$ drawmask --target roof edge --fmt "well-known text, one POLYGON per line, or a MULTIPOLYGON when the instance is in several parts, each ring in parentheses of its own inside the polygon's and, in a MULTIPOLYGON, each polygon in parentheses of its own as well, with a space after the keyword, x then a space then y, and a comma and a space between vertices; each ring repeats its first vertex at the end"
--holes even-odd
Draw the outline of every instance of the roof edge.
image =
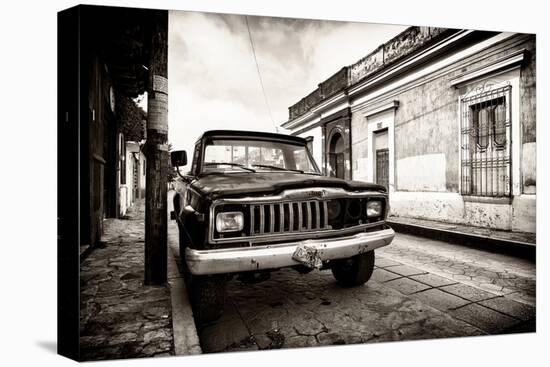
POLYGON ((306 139, 297 136, 275 133, 259 131, 241 130, 207 130, 196 140, 200 140, 204 138, 223 137, 258 137, 266 139, 277 140, 288 140, 302 144, 306 144, 306 139))
POLYGON ((306 114, 310 109, 339 92, 344 91, 373 75, 433 44, 445 35, 458 32, 458 29, 430 27, 411 26, 381 45, 353 64, 344 67, 327 79, 319 84, 317 88, 299 101, 288 108, 289 112, 288 120, 280 125, 283 127, 287 126, 292 121, 306 114))

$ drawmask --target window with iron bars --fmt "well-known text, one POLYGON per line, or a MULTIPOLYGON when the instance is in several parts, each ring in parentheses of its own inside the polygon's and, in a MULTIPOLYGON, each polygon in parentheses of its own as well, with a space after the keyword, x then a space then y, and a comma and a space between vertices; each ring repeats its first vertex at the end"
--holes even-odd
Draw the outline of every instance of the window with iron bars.
POLYGON ((474 95, 468 95, 461 99, 461 194, 465 195, 489 197, 507 197, 511 195, 511 113, 510 108, 511 86, 506 86, 484 91, 474 95))

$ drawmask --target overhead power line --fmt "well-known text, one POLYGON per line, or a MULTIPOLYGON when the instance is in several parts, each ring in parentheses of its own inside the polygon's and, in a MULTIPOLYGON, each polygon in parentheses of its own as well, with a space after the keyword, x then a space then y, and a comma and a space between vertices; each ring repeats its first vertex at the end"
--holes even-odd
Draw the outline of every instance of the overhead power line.
POLYGON ((245 14, 245 20, 248 32, 250 42, 254 61, 256 66, 257 72, 265 103, 272 123, 276 131, 279 132, 278 126, 276 125, 272 115, 271 109, 268 100, 264 85, 256 55, 254 43, 249 24, 247 16, 245 14))

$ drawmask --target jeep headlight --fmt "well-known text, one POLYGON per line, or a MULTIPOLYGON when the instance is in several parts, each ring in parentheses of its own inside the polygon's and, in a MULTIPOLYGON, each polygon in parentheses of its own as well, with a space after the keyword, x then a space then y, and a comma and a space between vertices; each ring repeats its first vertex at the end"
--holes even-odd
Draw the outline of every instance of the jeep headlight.
POLYGON ((366 211, 367 217, 380 217, 382 214, 382 202, 378 200, 371 200, 373 201, 368 201, 367 204, 366 211))
POLYGON ((216 229, 219 233, 240 231, 243 229, 244 223, 244 218, 242 212, 223 212, 217 214, 216 219, 216 229))

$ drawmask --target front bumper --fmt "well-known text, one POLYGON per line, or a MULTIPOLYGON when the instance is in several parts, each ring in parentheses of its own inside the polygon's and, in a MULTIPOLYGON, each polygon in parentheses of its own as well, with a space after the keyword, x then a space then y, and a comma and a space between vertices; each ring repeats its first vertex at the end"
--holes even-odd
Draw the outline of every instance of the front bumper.
POLYGON ((299 244, 305 244, 318 250, 320 257, 323 261, 351 257, 390 244, 394 237, 395 233, 393 229, 387 228, 377 231, 360 233, 349 236, 334 238, 299 241, 251 247, 208 250, 196 250, 187 248, 185 252, 185 258, 189 271, 195 275, 219 274, 280 268, 301 264, 291 257, 299 244))

